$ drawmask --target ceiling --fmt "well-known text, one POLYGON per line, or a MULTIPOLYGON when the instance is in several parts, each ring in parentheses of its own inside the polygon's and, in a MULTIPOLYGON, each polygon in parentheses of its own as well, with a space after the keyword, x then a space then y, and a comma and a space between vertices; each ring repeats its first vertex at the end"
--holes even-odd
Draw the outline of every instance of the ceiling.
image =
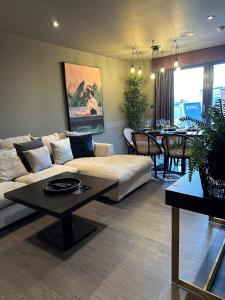
POLYGON ((153 39, 162 46, 163 56, 169 55, 172 41, 179 36, 180 32, 191 31, 195 32, 194 37, 184 38, 179 38, 178 41, 180 48, 180 52, 184 52, 219 45, 225 44, 225 31, 218 33, 215 27, 225 25, 225 0, 0 0, 0 31, 11 34, 58 45, 94 53, 106 56, 122 59, 130 59, 132 46, 136 46, 139 51, 143 51, 145 58, 151 57, 150 46, 153 39), (58 28, 54 29, 51 22, 54 18, 61 24, 58 28), (206 15, 215 14, 217 17, 210 21, 206 20, 206 15))

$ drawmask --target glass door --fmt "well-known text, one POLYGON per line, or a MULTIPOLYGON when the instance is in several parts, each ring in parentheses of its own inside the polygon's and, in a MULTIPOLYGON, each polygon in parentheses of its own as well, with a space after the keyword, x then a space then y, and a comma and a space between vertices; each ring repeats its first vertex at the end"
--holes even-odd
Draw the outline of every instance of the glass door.
POLYGON ((203 81, 204 67, 195 67, 193 68, 189 68, 174 72, 174 125, 178 125, 179 118, 186 116, 189 116, 200 120, 201 118, 203 102, 203 81))

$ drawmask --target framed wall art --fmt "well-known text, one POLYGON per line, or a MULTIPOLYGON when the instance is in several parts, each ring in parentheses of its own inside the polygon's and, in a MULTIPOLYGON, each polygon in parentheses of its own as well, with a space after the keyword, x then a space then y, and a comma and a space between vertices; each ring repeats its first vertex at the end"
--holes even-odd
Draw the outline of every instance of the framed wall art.
POLYGON ((66 92, 66 104, 68 112, 69 124, 69 129, 72 131, 76 131, 82 133, 92 133, 92 134, 104 132, 103 98, 102 94, 101 73, 100 68, 84 66, 70 63, 63 63, 64 67, 65 88, 66 92))

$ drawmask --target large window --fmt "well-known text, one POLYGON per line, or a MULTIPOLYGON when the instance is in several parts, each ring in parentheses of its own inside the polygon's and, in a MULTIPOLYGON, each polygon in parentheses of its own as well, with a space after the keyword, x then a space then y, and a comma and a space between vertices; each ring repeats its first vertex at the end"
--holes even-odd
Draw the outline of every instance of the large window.
POLYGON ((178 125, 179 119, 184 116, 190 116, 194 118, 201 119, 203 99, 203 79, 204 67, 196 67, 194 68, 190 68, 174 72, 174 124, 178 125))
POLYGON ((225 64, 217 64, 215 65, 214 66, 214 71, 213 88, 213 99, 212 99, 213 104, 214 104, 216 100, 220 99, 221 97, 225 98, 225 64))

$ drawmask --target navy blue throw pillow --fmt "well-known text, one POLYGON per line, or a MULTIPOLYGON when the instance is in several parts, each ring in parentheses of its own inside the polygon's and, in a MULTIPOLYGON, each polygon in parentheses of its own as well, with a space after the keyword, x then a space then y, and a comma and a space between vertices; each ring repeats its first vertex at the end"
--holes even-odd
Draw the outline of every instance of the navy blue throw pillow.
POLYGON ((93 157, 94 155, 94 151, 93 147, 92 136, 91 134, 86 134, 88 135, 74 136, 69 136, 71 147, 73 155, 74 158, 87 157, 93 157))
POLYGON ((44 146, 41 138, 39 138, 28 142, 17 144, 14 143, 14 146, 17 152, 17 154, 20 158, 27 170, 27 171, 31 171, 30 165, 29 164, 26 158, 26 157, 23 152, 24 151, 35 149, 39 148, 44 146))

